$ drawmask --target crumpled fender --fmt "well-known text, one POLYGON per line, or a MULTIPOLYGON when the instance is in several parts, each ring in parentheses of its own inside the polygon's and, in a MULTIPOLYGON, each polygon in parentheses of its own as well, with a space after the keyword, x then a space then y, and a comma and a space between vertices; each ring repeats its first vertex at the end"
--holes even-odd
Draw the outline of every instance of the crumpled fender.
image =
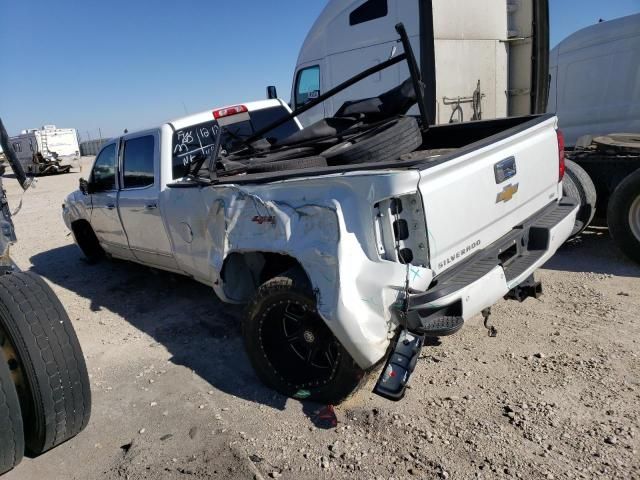
MULTIPOLYGON (((221 272, 225 259, 234 252, 268 251, 288 255, 298 260, 306 272, 317 295, 318 312, 344 347, 361 367, 368 368, 383 358, 397 325, 391 308, 403 295, 407 274, 412 288, 425 289, 431 281, 432 272, 428 269, 369 258, 363 250, 356 225, 346 222, 342 206, 336 198, 327 199, 324 204, 310 203, 297 205, 284 202, 265 200, 254 194, 239 190, 232 195, 219 198, 210 210, 207 227, 212 243, 209 260, 212 269, 221 272)), ((219 282, 213 286, 218 295, 227 301, 223 285, 219 282)))

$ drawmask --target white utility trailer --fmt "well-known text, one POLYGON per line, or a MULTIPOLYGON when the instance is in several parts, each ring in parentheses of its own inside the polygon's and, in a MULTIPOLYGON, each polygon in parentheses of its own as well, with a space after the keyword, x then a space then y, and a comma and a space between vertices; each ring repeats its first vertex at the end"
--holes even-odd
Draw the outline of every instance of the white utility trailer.
POLYGON ((39 129, 31 129, 23 130, 21 134, 10 138, 10 143, 25 171, 30 174, 62 173, 69 170, 70 165, 60 165, 61 161, 68 164, 70 160, 78 158, 80 154, 80 150, 76 128, 58 128, 54 125, 46 125, 39 129))

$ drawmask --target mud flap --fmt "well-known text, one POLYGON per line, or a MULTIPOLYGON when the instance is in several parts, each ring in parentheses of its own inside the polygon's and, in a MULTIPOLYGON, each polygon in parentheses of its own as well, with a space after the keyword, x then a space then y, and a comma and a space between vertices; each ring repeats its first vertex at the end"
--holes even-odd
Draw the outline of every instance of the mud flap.
POLYGON ((425 336, 405 330, 402 330, 399 335, 395 346, 389 357, 380 377, 377 382, 373 390, 374 393, 390 400, 395 401, 401 400, 404 396, 410 376, 414 370, 422 347, 424 343, 425 336))

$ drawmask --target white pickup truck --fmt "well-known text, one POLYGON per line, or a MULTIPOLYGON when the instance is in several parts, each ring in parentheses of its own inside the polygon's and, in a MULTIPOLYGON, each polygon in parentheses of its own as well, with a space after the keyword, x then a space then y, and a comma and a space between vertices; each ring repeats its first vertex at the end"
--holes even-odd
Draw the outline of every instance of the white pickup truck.
POLYGON ((302 130, 285 104, 278 100, 247 103, 191 115, 150 130, 125 135, 107 142, 97 157, 88 181, 65 199, 63 218, 84 254, 93 261, 105 254, 182 274, 211 286, 222 301, 249 304, 242 328, 248 355, 261 380, 286 395, 338 404, 360 385, 366 373, 387 359, 375 391, 393 400, 401 398, 425 336, 454 334, 466 320, 485 311, 505 296, 521 300, 540 293, 540 285, 533 281, 533 272, 548 260, 571 233, 577 210, 575 201, 562 197, 563 145, 553 114, 428 127, 418 119, 392 112, 406 91, 406 84, 378 98, 346 105, 343 114, 302 130), (281 117, 280 125, 266 133, 260 131, 272 117, 281 117))

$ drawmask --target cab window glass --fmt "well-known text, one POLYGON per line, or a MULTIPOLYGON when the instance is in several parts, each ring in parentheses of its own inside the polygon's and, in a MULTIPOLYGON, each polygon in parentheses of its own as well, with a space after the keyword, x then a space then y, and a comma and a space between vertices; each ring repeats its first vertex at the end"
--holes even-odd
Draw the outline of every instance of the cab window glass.
MULTIPOLYGON (((181 129, 175 132, 173 138, 173 157, 172 166, 174 180, 186 175, 194 161, 202 155, 208 158, 215 146, 217 134, 220 130, 216 119, 181 129)), ((220 148, 221 153, 231 153, 241 148, 244 140, 265 127, 288 114, 288 110, 281 106, 275 106, 249 112, 250 119, 228 124, 222 128, 223 135, 221 139, 220 148)), ((298 126, 293 119, 289 119, 283 124, 264 134, 269 141, 276 142, 284 139, 299 130, 298 126)))
POLYGON ((373 20, 385 17, 388 13, 388 5, 387 0, 368 0, 350 13, 350 25, 353 26, 373 20))
POLYGON ((148 186, 154 184, 154 159, 155 143, 153 134, 125 141, 123 160, 123 175, 124 183, 123 188, 138 188, 148 186))
POLYGON ((91 180, 98 191, 114 190, 116 187, 116 144, 111 144, 102 150, 96 159, 91 176, 91 180))
POLYGON ((296 84, 295 99, 296 107, 302 106, 309 101, 317 98, 320 94, 320 70, 319 66, 312 66, 304 69, 298 72, 296 84))

